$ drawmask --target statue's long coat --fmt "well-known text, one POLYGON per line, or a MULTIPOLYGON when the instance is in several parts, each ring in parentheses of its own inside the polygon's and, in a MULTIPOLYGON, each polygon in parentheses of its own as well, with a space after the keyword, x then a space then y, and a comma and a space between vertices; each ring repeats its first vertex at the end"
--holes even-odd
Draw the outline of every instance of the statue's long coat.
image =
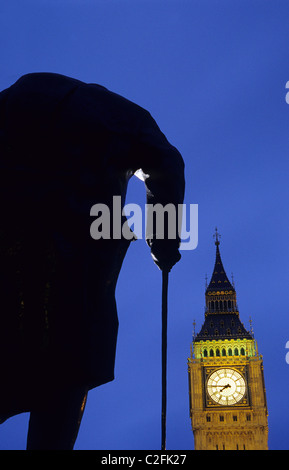
POLYGON ((125 239, 94 240, 90 235, 90 226, 95 218, 90 216, 91 207, 97 203, 105 203, 112 209, 112 195, 120 195, 124 204, 128 180, 139 167, 146 175, 147 203, 182 203, 184 188, 183 161, 178 151, 170 145, 148 112, 131 102, 97 84, 89 84, 57 74, 36 73, 23 76, 14 85, 0 93, 0 312, 1 357, 0 370, 1 377, 0 410, 29 410, 47 397, 54 386, 85 385, 92 388, 113 379, 118 320, 115 299, 116 282, 129 242, 125 239))

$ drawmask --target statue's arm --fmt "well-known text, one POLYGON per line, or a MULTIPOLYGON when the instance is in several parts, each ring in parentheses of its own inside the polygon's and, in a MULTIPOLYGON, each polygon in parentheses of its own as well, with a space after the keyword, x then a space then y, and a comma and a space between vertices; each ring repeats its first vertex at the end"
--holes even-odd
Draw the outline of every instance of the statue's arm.
POLYGON ((183 203, 185 186, 184 167, 184 161, 179 151, 169 143, 167 139, 149 113, 145 112, 139 132, 136 145, 134 152, 135 163, 142 171, 147 193, 147 204, 160 204, 164 207, 168 204, 175 206, 176 220, 176 237, 172 239, 168 236, 167 227, 166 227, 163 240, 158 238, 158 234, 155 230, 147 232, 146 237, 147 242, 151 248, 153 257, 160 267, 166 262, 172 265, 179 260, 180 256, 178 250, 180 240, 178 233, 178 217, 179 205, 183 203))

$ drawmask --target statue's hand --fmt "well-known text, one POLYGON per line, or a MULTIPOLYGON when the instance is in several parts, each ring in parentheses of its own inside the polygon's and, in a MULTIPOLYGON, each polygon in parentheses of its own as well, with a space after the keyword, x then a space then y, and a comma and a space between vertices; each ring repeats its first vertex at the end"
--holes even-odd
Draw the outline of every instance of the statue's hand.
POLYGON ((152 240, 147 242, 151 249, 151 254, 153 259, 155 263, 161 270, 165 270, 169 272, 172 268, 181 258, 178 248, 179 244, 177 240, 152 240))

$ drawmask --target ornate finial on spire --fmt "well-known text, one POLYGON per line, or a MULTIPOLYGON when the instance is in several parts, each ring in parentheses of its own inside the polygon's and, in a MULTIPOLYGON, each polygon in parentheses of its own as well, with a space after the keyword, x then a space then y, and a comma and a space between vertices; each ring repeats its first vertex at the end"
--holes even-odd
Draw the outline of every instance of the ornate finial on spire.
POLYGON ((215 244, 217 247, 220 243, 219 238, 220 240, 221 236, 218 232, 217 227, 215 229, 215 234, 212 236, 214 237, 216 241, 215 240, 215 244))
POLYGON ((208 277, 206 273, 205 278, 205 287, 207 290, 208 284, 208 277))
POLYGON ((254 337, 254 335, 252 323, 252 319, 250 316, 249 320, 250 328, 250 332, 253 337, 254 337))
POLYGON ((235 286, 233 272, 231 274, 232 281, 232 285, 235 289, 235 286))
POLYGON ((196 335, 195 331, 196 323, 194 319, 193 324, 193 340, 194 340, 196 335))

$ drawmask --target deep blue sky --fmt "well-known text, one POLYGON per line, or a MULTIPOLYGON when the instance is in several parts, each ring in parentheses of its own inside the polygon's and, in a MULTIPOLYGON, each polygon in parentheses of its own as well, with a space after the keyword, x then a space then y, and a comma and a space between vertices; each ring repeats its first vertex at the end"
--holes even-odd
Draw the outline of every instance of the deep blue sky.
MULTIPOLYGON (((204 319, 204 303, 205 275, 211 276, 215 257, 215 248, 212 237, 216 224, 221 234, 221 255, 228 277, 233 271, 241 320, 248 329, 250 315, 260 352, 263 356, 269 415, 269 448, 274 449, 289 449, 288 418, 289 365, 285 361, 285 344, 289 340, 288 265, 288 204, 289 106, 285 101, 285 85, 289 78, 289 1, 267 0, 90 0, 3 0, 0 6, 0 89, 7 87, 25 73, 39 71, 59 72, 89 82, 99 83, 139 104, 149 110, 171 143, 179 149, 186 163, 186 204, 199 204, 199 243, 196 250, 182 252, 182 260, 171 272, 169 290, 168 379, 168 416, 167 449, 193 449, 193 435, 190 427, 187 368, 194 318, 198 332, 204 319)), ((140 240, 130 246, 116 290, 120 323, 115 381, 91 391, 75 449, 160 449, 160 323, 161 273, 153 263, 145 242, 140 240)), ((28 415, 24 414, 9 420, 0 427, 0 449, 25 449, 28 415)), ((143 184, 135 178, 130 184, 127 202, 145 203, 143 184)))

